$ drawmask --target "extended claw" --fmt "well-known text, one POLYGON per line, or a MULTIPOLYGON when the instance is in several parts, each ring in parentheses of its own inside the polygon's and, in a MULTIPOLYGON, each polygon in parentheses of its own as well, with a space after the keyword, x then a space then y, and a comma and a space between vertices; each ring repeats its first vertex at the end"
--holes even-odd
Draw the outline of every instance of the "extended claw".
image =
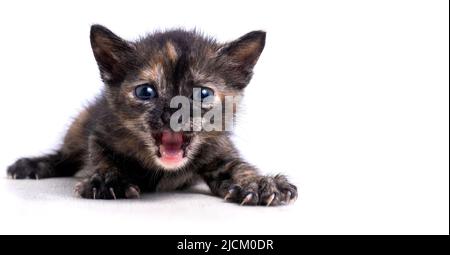
POLYGON ((234 188, 230 189, 229 189, 227 194, 225 195, 224 200, 227 201, 228 201, 228 200, 236 191, 236 189, 232 189, 234 188))
POLYGON ((250 192, 243 200, 240 205, 244 205, 250 201, 251 201, 251 200, 253 196, 252 192, 251 194, 250 192))
POLYGON ((94 201, 96 198, 97 189, 94 187, 92 190, 93 196, 94 201))
POLYGON ((275 194, 272 194, 266 201, 266 206, 270 206, 270 205, 273 201, 275 198, 275 194))
POLYGON ((110 186, 109 190, 115 201, 116 199, 117 201, 117 198, 115 194, 114 189, 111 187, 110 186))

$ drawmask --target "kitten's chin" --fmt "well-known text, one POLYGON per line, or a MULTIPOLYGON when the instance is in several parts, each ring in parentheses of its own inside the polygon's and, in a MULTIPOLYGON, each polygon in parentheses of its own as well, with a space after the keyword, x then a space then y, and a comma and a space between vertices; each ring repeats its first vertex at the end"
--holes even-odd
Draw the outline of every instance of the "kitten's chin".
POLYGON ((186 150, 190 143, 191 137, 186 136, 185 134, 181 132, 164 131, 156 134, 154 136, 159 149, 157 155, 156 159, 156 163, 166 170, 176 170, 181 168, 188 163, 187 153, 186 150))

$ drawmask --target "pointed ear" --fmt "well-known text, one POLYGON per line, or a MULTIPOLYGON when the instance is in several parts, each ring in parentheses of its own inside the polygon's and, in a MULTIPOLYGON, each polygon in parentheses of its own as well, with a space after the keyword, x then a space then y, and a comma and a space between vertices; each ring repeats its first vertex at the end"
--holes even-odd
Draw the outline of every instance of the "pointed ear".
POLYGON ((91 27, 90 36, 91 46, 96 60, 99 67, 102 80, 106 83, 112 85, 122 82, 126 74, 127 66, 133 55, 134 50, 131 44, 116 35, 104 26, 98 25, 92 25, 91 27))
POLYGON ((226 44, 221 50, 220 54, 226 56, 240 69, 246 72, 251 72, 258 59, 264 48, 265 44, 266 33, 263 31, 253 31, 248 33, 236 40, 226 44))

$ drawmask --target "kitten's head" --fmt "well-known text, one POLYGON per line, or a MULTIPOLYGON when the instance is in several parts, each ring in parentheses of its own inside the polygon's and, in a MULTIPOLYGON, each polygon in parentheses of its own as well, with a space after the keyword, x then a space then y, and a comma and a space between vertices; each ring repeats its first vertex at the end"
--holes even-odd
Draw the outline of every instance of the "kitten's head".
MULTIPOLYGON (((189 114, 193 117, 195 107, 192 102, 202 102, 200 109, 201 116, 215 107, 221 109, 223 123, 227 123, 225 111, 225 97, 239 96, 251 79, 253 69, 264 47, 265 41, 265 32, 259 31, 251 32, 234 41, 222 44, 193 31, 175 30, 154 33, 133 42, 122 39, 103 26, 93 25, 91 29, 91 43, 95 58, 99 67, 101 76, 106 86, 105 92, 108 104, 124 126, 145 142, 149 149, 156 165, 166 170, 180 169, 192 159, 203 144, 223 134, 217 131, 208 132, 195 121, 195 117, 188 120, 184 119, 184 127, 188 126, 192 129, 174 132, 170 118, 184 105, 171 105, 171 100, 180 95, 186 99, 190 107, 189 114)), ((236 107, 232 107, 233 117, 236 107)))

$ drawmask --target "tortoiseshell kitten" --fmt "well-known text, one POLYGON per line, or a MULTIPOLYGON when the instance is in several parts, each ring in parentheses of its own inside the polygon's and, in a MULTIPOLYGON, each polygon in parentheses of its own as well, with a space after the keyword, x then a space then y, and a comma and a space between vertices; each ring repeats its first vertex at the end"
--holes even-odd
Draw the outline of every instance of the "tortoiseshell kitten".
POLYGON ((66 134, 62 147, 55 153, 40 157, 20 159, 7 169, 9 176, 15 179, 31 178, 35 179, 73 175, 82 169, 91 175, 76 185, 76 193, 83 198, 100 199, 139 198, 141 191, 156 191, 182 189, 203 178, 213 193, 229 201, 247 205, 280 205, 295 200, 297 196, 297 188, 282 175, 266 176, 259 174, 256 168, 242 159, 232 143, 229 131, 191 131, 173 132, 170 126, 170 118, 175 109, 169 107, 170 100, 177 95, 192 98, 193 88, 199 88, 202 93, 222 101, 225 96, 240 96, 252 77, 252 70, 264 48, 266 34, 262 31, 253 31, 232 42, 221 44, 194 31, 176 30, 154 33, 131 43, 122 39, 103 26, 93 24, 90 35, 91 45, 105 86, 102 94, 76 118, 66 134))

